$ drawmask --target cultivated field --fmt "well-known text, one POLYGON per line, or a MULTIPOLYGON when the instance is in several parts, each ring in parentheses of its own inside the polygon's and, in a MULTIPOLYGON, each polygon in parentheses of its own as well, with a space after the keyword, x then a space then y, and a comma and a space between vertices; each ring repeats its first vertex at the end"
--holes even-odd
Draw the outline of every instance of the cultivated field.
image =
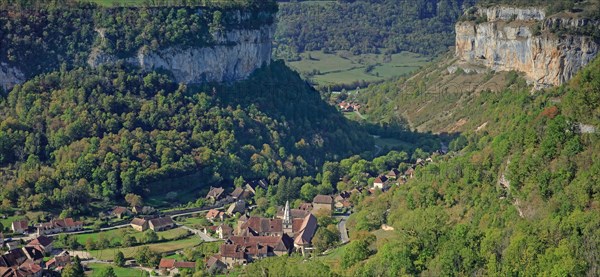
POLYGON ((94 277, 98 276, 102 276, 101 275, 102 270, 109 267, 113 267, 116 276, 126 276, 131 277, 140 276, 144 276, 143 271, 142 271, 138 269, 128 268, 124 268, 112 265, 95 263, 91 263, 87 265, 91 271, 87 272, 86 271, 86 275, 94 277))
POLYGON ((288 62, 287 64, 305 76, 309 77, 315 82, 320 85, 337 84, 349 84, 359 80, 370 82, 383 80, 398 76, 406 75, 416 70, 429 61, 429 58, 414 53, 404 52, 387 56, 383 54, 374 54, 354 55, 347 53, 340 52, 331 54, 326 54, 320 51, 311 51, 300 54, 302 59, 298 61, 288 62))
POLYGON ((169 253, 186 248, 193 247, 201 243, 203 241, 197 236, 191 236, 184 239, 159 243, 149 244, 137 246, 129 247, 124 247, 112 248, 100 250, 96 250, 90 251, 91 255, 95 258, 101 260, 112 260, 117 251, 121 251, 126 258, 133 258, 137 252, 141 247, 147 246, 153 251, 160 254, 165 253, 169 253))
MULTIPOLYGON (((76 239, 81 245, 85 245, 86 241, 90 238, 97 242, 101 238, 105 238, 112 243, 118 242, 121 243, 124 236, 129 235, 135 237, 139 242, 143 236, 143 232, 138 232, 132 228, 128 227, 126 228, 117 229, 95 233, 91 233, 81 234, 75 235, 76 239)), ((158 237, 167 240, 171 240, 177 238, 186 234, 188 232, 184 229, 180 228, 175 228, 167 231, 157 232, 158 237)))

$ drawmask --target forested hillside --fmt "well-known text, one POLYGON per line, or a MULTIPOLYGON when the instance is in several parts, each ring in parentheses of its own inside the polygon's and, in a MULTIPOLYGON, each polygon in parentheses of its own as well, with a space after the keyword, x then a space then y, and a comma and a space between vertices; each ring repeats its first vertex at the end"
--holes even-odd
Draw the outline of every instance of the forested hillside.
POLYGON ((175 84, 168 75, 154 72, 145 73, 122 66, 54 72, 36 77, 24 84, 16 86, 0 103, 0 164, 3 168, 1 195, 3 209, 20 208, 25 210, 57 208, 66 209, 71 215, 86 211, 88 202, 98 199, 113 201, 128 193, 147 194, 150 182, 194 173, 199 174, 197 186, 201 187, 242 176, 246 178, 267 178, 276 181, 280 175, 290 177, 309 175, 324 161, 372 149, 372 139, 363 131, 350 123, 332 107, 321 100, 319 94, 281 63, 275 63, 255 73, 251 79, 229 86, 211 86, 191 88, 175 84))
MULTIPOLYGON (((392 276, 407 275, 449 276, 464 275, 506 276, 595 276, 600 274, 600 178, 600 149, 598 128, 600 124, 600 60, 597 59, 567 84, 561 87, 535 93, 517 76, 497 93, 486 90, 475 92, 462 91, 472 96, 451 111, 468 114, 486 123, 476 129, 467 129, 449 145, 454 151, 450 155, 435 157, 431 163, 416 168, 416 176, 405 184, 393 187, 390 191, 354 199, 358 206, 348 222, 353 240, 334 256, 326 256, 312 260, 305 265, 325 274, 329 272, 350 276, 392 276), (394 230, 379 229, 382 224, 390 225, 394 230)), ((245 269, 248 276, 267 271, 271 274, 293 274, 286 265, 289 259, 281 258, 272 261, 255 263, 245 269)), ((368 168, 379 163, 366 161, 354 161, 368 168)), ((412 97, 430 99, 432 95, 422 94, 412 97)))
POLYGON ((390 53, 397 53, 404 51, 433 55, 445 52, 454 42, 454 23, 463 12, 465 8, 472 6, 476 0, 427 0, 423 1, 401 0, 360 0, 356 1, 313 1, 281 4, 278 14, 278 27, 276 38, 278 55, 284 57, 309 50, 322 50, 328 52, 343 50, 350 51, 354 54, 375 53, 386 51, 390 53))

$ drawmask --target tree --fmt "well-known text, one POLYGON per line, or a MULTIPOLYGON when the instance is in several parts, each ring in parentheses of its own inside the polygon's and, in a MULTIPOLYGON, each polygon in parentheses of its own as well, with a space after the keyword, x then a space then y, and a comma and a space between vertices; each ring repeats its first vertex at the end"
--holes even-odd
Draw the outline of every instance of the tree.
POLYGON ((85 245, 85 247, 87 251, 95 250, 96 246, 94 239, 91 237, 90 237, 86 240, 85 245))
POLYGON ((142 246, 144 247, 139 248, 138 252, 135 254, 135 258, 138 263, 144 266, 148 266, 152 267, 157 266, 160 260, 160 255, 150 250, 151 249, 147 246, 142 246))
POLYGON ((96 244, 96 247, 99 249, 105 249, 110 247, 110 243, 109 239, 105 236, 101 234, 101 235, 98 236, 98 240, 96 244))
POLYGON ((129 247, 135 245, 137 243, 137 239, 135 237, 128 234, 127 234, 123 237, 122 241, 122 245, 125 247, 129 247))
POLYGON ((317 253, 320 253, 328 249, 334 245, 338 240, 338 238, 337 234, 331 231, 327 228, 320 227, 317 231, 312 241, 317 253))
POLYGON ((238 176, 240 177, 234 179, 234 186, 237 188, 241 187, 245 185, 245 181, 243 177, 242 176, 238 176))
POLYGON ((348 268, 359 262, 364 260, 368 258, 370 254, 369 245, 368 241, 363 239, 364 240, 358 240, 350 242, 347 248, 342 255, 341 264, 343 268, 348 268))
POLYGON ((144 232, 144 242, 148 243, 152 243, 158 241, 158 235, 153 230, 149 229, 148 230, 144 232))
POLYGON ((62 275, 64 277, 83 277, 85 276, 83 267, 80 260, 78 256, 75 256, 73 259, 72 264, 67 265, 63 270, 62 275))
POLYGON ((300 194, 303 200, 311 202, 315 196, 316 196, 318 192, 316 187, 308 182, 301 187, 300 194))
POLYGON ((99 276, 102 277, 117 277, 117 276, 114 271, 113 267, 110 267, 110 266, 101 270, 99 276))
POLYGON ((141 206, 143 203, 141 196, 132 193, 128 193, 125 197, 125 201, 131 206, 141 206))
POLYGON ((115 265, 120 266, 118 267, 123 267, 125 264, 125 258, 123 252, 119 251, 117 251, 116 255, 115 253, 114 261, 115 265))

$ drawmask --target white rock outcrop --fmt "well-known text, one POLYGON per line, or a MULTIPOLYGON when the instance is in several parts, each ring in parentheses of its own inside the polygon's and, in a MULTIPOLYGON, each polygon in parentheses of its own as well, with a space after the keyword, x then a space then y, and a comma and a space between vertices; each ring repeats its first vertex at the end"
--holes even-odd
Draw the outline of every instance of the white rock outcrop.
MULTIPOLYGON (((245 79, 257 68, 270 63, 271 59, 272 40, 274 33, 274 26, 270 25, 255 29, 238 29, 228 30, 221 34, 215 34, 216 45, 208 47, 172 47, 156 51, 140 50, 136 56, 126 58, 125 61, 146 70, 164 69, 172 72, 177 82, 191 84, 209 82, 230 82, 245 79)), ((93 67, 103 64, 118 61, 116 57, 107 55, 96 49, 89 55, 88 64, 93 67)))
POLYGON ((487 22, 478 23, 469 21, 456 23, 456 56, 461 62, 469 64, 483 66, 496 71, 507 71, 514 70, 524 72, 529 81, 537 88, 561 85, 572 78, 575 73, 596 57, 600 48, 598 42, 589 36, 569 35, 559 36, 548 31, 547 24, 559 25, 564 28, 577 28, 592 24, 598 28, 597 22, 582 19, 546 18, 543 10, 532 8, 518 8, 497 7, 477 10, 477 14, 487 16, 487 22), (536 25, 541 26, 539 32, 534 34, 536 25))

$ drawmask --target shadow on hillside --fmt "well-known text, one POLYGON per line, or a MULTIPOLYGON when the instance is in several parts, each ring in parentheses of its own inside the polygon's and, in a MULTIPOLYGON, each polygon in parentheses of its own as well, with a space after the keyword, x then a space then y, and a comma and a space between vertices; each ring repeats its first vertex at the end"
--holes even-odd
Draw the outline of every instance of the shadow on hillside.
POLYGON ((323 132, 346 132, 339 135, 340 139, 339 143, 352 150, 347 155, 360 154, 366 158, 385 154, 390 150, 406 151, 411 154, 417 147, 429 153, 442 149, 442 145, 446 145, 460 134, 439 134, 414 132, 406 128, 407 124, 403 122, 395 122, 384 125, 380 125, 367 122, 359 122, 347 119, 335 108, 322 99, 318 91, 307 82, 301 78, 299 74, 286 66, 282 61, 275 61, 271 65, 263 67, 252 74, 247 80, 223 86, 215 85, 209 85, 202 87, 203 91, 211 91, 216 98, 220 105, 235 107, 239 105, 243 107, 254 105, 262 112, 271 117, 290 122, 290 128, 297 128, 303 132, 316 128, 323 132), (348 141, 341 141, 343 136, 347 136, 348 141))

